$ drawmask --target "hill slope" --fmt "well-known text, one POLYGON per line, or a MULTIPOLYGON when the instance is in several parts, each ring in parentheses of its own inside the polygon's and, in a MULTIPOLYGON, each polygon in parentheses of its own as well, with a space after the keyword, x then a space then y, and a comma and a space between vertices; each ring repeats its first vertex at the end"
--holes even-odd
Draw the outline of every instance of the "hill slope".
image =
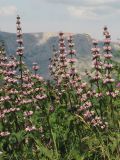
MULTIPOLYGON (((55 45, 57 49, 58 45, 58 38, 57 33, 44 33, 40 32, 42 33, 25 33, 23 36, 25 51, 25 60, 29 67, 31 67, 31 65, 33 62, 37 62, 40 66, 40 74, 46 78, 50 78, 49 77, 48 71, 49 59, 52 55, 52 46, 55 45)), ((91 55, 90 50, 92 46, 92 39, 89 35, 85 34, 73 34, 74 44, 75 42, 75 48, 77 52, 77 60, 78 58, 77 68, 81 71, 90 68, 91 62, 91 55)), ((17 45, 16 40, 16 34, 12 33, 2 32, 0 32, 0 40, 2 40, 5 42, 7 53, 10 55, 15 55, 17 45)), ((65 36, 65 40, 67 39, 68 35, 68 33, 66 33, 65 36)))

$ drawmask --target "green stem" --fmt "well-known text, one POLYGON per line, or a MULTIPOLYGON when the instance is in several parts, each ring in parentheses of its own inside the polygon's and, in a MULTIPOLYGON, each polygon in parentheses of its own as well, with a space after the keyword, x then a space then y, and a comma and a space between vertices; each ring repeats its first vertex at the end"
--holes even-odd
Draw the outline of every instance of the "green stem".
POLYGON ((49 114, 48 114, 45 106, 44 105, 45 112, 44 112, 46 116, 47 121, 50 133, 52 141, 53 141, 55 154, 57 159, 55 160, 58 160, 59 157, 57 156, 59 156, 57 146, 56 141, 54 137, 53 131, 51 125, 49 117, 49 114))

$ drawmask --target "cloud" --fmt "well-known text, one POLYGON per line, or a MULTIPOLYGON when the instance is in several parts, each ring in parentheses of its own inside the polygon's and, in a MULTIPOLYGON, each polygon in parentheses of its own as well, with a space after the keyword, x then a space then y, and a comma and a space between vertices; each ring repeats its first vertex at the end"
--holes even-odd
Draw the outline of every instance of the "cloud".
POLYGON ((85 19, 83 18, 90 19, 96 19, 97 18, 97 14, 94 12, 94 8, 90 7, 92 8, 87 7, 83 7, 69 6, 67 9, 69 13, 71 16, 75 16, 77 18, 81 18, 85 19))
POLYGON ((116 3, 120 3, 120 1, 118 0, 43 0, 48 2, 51 3, 60 3, 58 4, 62 3, 60 4, 66 4, 71 5, 69 4, 76 5, 80 5, 89 6, 87 5, 91 6, 90 5, 96 6, 94 5, 99 5, 103 4, 106 5, 104 4, 116 3))
POLYGON ((94 5, 92 6, 99 5, 108 5, 114 2, 115 3, 120 1, 118 0, 87 0, 83 1, 86 2, 84 4, 88 5, 86 4, 90 5, 94 5))
POLYGON ((77 18, 86 19, 98 19, 112 16, 113 15, 118 15, 120 14, 120 10, 112 7, 110 6, 98 6, 94 7, 94 6, 89 7, 87 6, 88 7, 84 6, 81 7, 77 6, 69 6, 67 7, 68 13, 72 16, 73 16, 77 18))
POLYGON ((9 6, 0 7, 0 16, 10 16, 16 14, 17 10, 16 6, 11 5, 9 6))
POLYGON ((43 0, 49 3, 52 3, 58 5, 56 4, 60 5, 59 4, 66 6, 65 8, 69 15, 73 16, 77 18, 93 19, 109 17, 112 15, 116 15, 115 16, 120 14, 120 0, 43 0))

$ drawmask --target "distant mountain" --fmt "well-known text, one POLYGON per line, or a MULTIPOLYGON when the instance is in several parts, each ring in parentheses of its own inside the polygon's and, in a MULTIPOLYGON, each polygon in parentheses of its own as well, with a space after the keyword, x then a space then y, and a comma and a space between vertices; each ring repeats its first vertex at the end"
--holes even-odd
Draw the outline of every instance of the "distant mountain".
MULTIPOLYGON (((40 66, 40 74, 46 78, 49 78, 48 66, 49 64, 49 59, 52 55, 52 47, 53 45, 56 46, 56 50, 58 47, 58 34, 56 33, 25 33, 23 36, 25 51, 25 57, 24 61, 27 63, 30 68, 33 62, 37 62, 40 66)), ((89 35, 85 34, 73 34, 73 37, 75 45, 75 49, 77 53, 76 57, 78 58, 77 66, 78 69, 82 74, 85 69, 89 69, 91 65, 91 59, 92 59, 91 55, 92 39, 89 35)), ((17 46, 16 39, 16 34, 12 33, 2 32, 0 32, 0 40, 2 40, 5 42, 7 53, 10 55, 15 55, 16 50, 17 46)), ((118 50, 119 46, 117 44, 113 44, 113 48, 115 49, 116 47, 118 50)), ((68 34, 67 32, 65 35, 65 41, 67 40, 68 34)), ((100 41, 100 46, 102 46, 102 44, 100 41)), ((119 53, 116 54, 119 55, 119 53)))

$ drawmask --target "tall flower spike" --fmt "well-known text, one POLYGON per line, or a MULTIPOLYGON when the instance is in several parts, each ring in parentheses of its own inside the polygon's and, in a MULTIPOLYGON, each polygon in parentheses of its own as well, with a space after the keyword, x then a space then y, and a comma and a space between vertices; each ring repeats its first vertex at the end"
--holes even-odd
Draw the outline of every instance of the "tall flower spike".
POLYGON ((17 23, 16 21, 17 29, 17 39, 18 47, 16 53, 17 55, 21 57, 22 56, 23 56, 24 51, 23 42, 22 31, 20 19, 20 16, 17 16, 17 23))
POLYGON ((5 45, 3 41, 1 41, 0 44, 0 55, 5 56, 6 54, 5 49, 5 45))
POLYGON ((70 57, 68 61, 70 65, 70 74, 69 72, 70 76, 70 78, 71 76, 73 80, 74 79, 76 74, 76 70, 75 69, 74 64, 77 60, 72 56, 74 55, 75 57, 75 50, 73 49, 74 45, 72 36, 70 35, 68 39, 68 43, 69 49, 68 54, 70 57))
POLYGON ((59 57, 58 52, 53 44, 53 57, 48 60, 50 60, 50 64, 49 67, 50 73, 54 80, 57 81, 58 81, 59 77, 58 75, 59 67, 59 60, 58 55, 59 57))
POLYGON ((111 55, 112 51, 111 52, 112 49, 110 45, 111 40, 111 36, 109 32, 108 33, 108 29, 105 25, 104 30, 104 32, 103 33, 105 37, 104 42, 104 48, 103 46, 104 54, 104 59, 105 57, 104 62, 105 76, 105 78, 103 82, 104 84, 109 83, 115 82, 114 81, 114 79, 110 76, 112 76, 111 73, 111 71, 113 67, 111 59, 112 57, 112 53, 111 55))
POLYGON ((36 75, 39 68, 38 64, 34 62, 33 65, 32 69, 34 70, 35 75, 36 75))
POLYGON ((101 79, 101 75, 102 63, 100 57, 101 56, 99 52, 100 50, 100 48, 98 48, 98 42, 95 40, 93 40, 93 48, 91 49, 93 57, 93 63, 95 71, 95 75, 96 76, 92 77, 92 80, 96 82, 98 88, 99 90, 99 85, 98 81, 101 79))
POLYGON ((64 34, 65 33, 61 32, 59 34, 59 51, 60 55, 59 53, 60 67, 60 72, 63 79, 66 79, 67 77, 67 62, 66 53, 66 49, 64 39, 64 34))
MULTIPOLYGON (((2 74, 3 76, 6 69, 6 66, 8 62, 8 58, 7 60, 5 49, 4 42, 1 41, 0 44, 0 75, 2 74)), ((0 83, 1 81, 0 86, 2 85, 2 80, 3 80, 2 76, 0 76, 0 83)))
POLYGON ((19 68, 20 72, 20 76, 21 86, 22 88, 23 78, 23 61, 22 60, 24 51, 23 42, 22 31, 20 19, 20 17, 18 14, 16 23, 17 27, 17 41, 18 45, 16 53, 19 57, 19 66, 20 70, 19 68))

